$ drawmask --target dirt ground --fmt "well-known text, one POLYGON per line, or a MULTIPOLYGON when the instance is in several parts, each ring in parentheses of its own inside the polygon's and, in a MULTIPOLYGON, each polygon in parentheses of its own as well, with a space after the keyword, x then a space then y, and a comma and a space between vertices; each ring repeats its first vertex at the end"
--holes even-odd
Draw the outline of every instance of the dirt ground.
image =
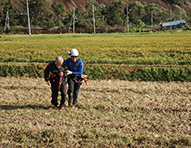
POLYGON ((39 78, 35 79, 29 78, 13 78, 15 77, 6 78, 0 77, 0 147, 105 147, 191 147, 191 135, 190 131, 191 123, 191 82, 134 82, 114 80, 89 81, 87 87, 84 83, 80 90, 79 102, 77 107, 67 107, 65 111, 53 109, 50 104, 51 94, 50 87, 46 85, 43 79, 39 78))

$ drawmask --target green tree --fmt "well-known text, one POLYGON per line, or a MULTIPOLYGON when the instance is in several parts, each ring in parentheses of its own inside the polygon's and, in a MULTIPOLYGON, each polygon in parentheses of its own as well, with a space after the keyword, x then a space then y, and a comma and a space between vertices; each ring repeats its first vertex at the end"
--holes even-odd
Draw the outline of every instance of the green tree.
MULTIPOLYGON (((100 4, 96 1, 94 1, 94 11, 96 22, 96 27, 99 28, 103 28, 105 26, 106 22, 104 20, 104 16, 103 12, 106 7, 105 5, 101 4, 100 4)), ((86 8, 87 15, 86 20, 86 21, 89 25, 88 29, 89 28, 92 28, 93 26, 93 21, 92 17, 93 19, 92 4, 92 0, 91 0, 89 1, 88 1, 85 8, 86 8)))
POLYGON ((169 20, 169 11, 166 9, 158 5, 154 4, 147 4, 149 5, 145 5, 145 16, 143 18, 143 22, 144 20, 145 24, 149 24, 150 26, 151 22, 151 13, 153 10, 153 23, 155 24, 159 24, 160 22, 164 22, 169 20))
POLYGON ((91 23, 91 22, 88 21, 86 12, 82 6, 81 5, 77 7, 79 8, 76 9, 76 14, 75 14, 77 19, 76 22, 76 27, 81 28, 89 28, 91 23))
POLYGON ((134 24, 143 26, 144 25, 144 21, 143 23, 142 19, 145 15, 144 5, 141 3, 137 1, 133 3, 129 3, 129 9, 130 13, 129 14, 130 22, 134 23, 134 24))
POLYGON ((51 1, 49 0, 30 0, 29 4, 30 10, 31 24, 37 26, 45 26, 50 27, 54 26, 54 20, 53 22, 54 16, 54 14, 51 9, 51 1))
POLYGON ((186 18, 187 24, 190 25, 191 25, 191 13, 189 13, 186 18))
POLYGON ((122 4, 121 0, 117 1, 119 0, 112 0, 111 4, 107 6, 106 7, 106 8, 103 13, 103 15, 107 17, 107 21, 108 21, 107 23, 112 26, 118 24, 118 25, 122 25, 124 21, 123 20, 123 13, 122 4))
POLYGON ((1 26, 4 26, 5 24, 6 13, 8 10, 9 14, 9 21, 11 26, 19 25, 18 24, 18 22, 16 14, 14 9, 13 9, 11 0, 2 0, 0 3, 0 14, 1 12, 0 22, 1 26))
POLYGON ((179 20, 182 18, 180 17, 185 18, 186 18, 187 14, 186 16, 186 11, 179 6, 178 5, 174 5, 172 8, 173 16, 173 20, 179 20))
POLYGON ((64 16, 65 10, 63 4, 62 4, 55 2, 52 4, 52 8, 53 8, 55 13, 58 19, 59 18, 63 18, 64 16))
POLYGON ((187 4, 188 1, 191 1, 189 0, 163 0, 164 2, 171 5, 176 4, 176 5, 180 5, 180 6, 184 4, 187 4))
POLYGON ((181 6, 182 5, 186 3, 188 1, 186 0, 172 0, 172 2, 181 6))
POLYGON ((53 15, 52 13, 52 18, 54 18, 54 22, 56 26, 60 26, 63 27, 64 25, 62 20, 64 19, 65 12, 66 12, 64 8, 63 4, 62 4, 55 2, 52 4, 52 7, 54 11, 53 15))

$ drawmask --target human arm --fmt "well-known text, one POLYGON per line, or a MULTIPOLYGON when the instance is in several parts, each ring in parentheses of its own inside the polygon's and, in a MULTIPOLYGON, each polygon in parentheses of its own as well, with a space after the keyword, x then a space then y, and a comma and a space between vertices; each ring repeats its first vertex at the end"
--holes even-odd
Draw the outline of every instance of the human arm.
POLYGON ((78 70, 77 71, 73 71, 73 75, 81 75, 83 73, 84 65, 83 61, 81 60, 79 64, 78 70))
POLYGON ((47 66, 44 71, 44 78, 46 82, 49 81, 49 74, 51 70, 52 64, 54 62, 50 62, 47 66))
POLYGON ((44 71, 44 78, 46 82, 49 80, 49 77, 50 65, 47 65, 47 66, 44 71))
POLYGON ((51 84, 50 83, 49 76, 50 66, 48 65, 44 71, 44 78, 48 85, 50 86, 51 84))

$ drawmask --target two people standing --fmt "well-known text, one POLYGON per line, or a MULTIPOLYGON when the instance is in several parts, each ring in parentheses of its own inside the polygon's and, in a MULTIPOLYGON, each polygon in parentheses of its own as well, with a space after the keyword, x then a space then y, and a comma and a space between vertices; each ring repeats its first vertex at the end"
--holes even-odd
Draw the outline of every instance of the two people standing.
POLYGON ((66 91, 66 79, 68 83, 68 95, 69 99, 68 104, 69 106, 76 105, 78 101, 79 90, 81 85, 80 81, 81 82, 82 81, 81 74, 83 73, 84 65, 83 60, 78 57, 79 55, 79 53, 77 49, 72 49, 69 53, 69 54, 71 57, 65 60, 60 56, 57 57, 55 61, 49 63, 44 72, 44 78, 48 85, 51 85, 52 97, 51 103, 57 108, 58 106, 57 97, 58 99, 58 91, 62 92, 61 93, 61 99, 60 103, 59 108, 64 110, 65 109, 66 91))

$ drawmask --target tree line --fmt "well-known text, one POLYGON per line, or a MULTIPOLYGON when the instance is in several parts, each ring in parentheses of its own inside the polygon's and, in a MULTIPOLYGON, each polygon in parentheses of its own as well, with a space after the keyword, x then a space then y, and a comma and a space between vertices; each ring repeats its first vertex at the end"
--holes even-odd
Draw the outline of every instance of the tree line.
MULTIPOLYGON (((132 2, 128 4, 128 11, 122 7, 122 0, 112 0, 109 5, 100 4, 94 0, 95 11, 96 27, 101 28, 106 27, 106 23, 108 26, 121 25, 125 25, 127 22, 127 12, 129 17, 129 22, 137 26, 143 26, 151 24, 151 12, 153 12, 153 24, 157 25, 162 22, 170 21, 170 9, 165 9, 164 7, 154 4, 141 3, 137 1, 132 3, 132 2)), ((71 19, 74 13, 65 10, 63 4, 57 3, 50 0, 29 0, 30 17, 32 26, 47 27, 51 27, 58 26, 64 28, 68 28, 71 24, 71 19)), ((9 11, 10 23, 11 26, 15 26, 26 27, 28 22, 27 23, 26 4, 26 0, 20 0, 19 7, 16 7, 14 3, 11 2, 11 0, 2 0, 0 3, 0 27, 4 27, 5 23, 6 12, 9 11)), ((93 15, 92 8, 92 2, 91 0, 87 2, 85 7, 79 6, 75 9, 76 27, 83 28, 92 28, 93 24, 93 20, 92 19, 93 15)), ((191 23, 191 14, 187 14, 185 10, 180 7, 182 4, 187 2, 186 0, 182 1, 178 0, 173 0, 175 4, 170 6, 172 11, 172 16, 171 20, 180 20, 181 18, 186 19, 188 23, 191 23)))

